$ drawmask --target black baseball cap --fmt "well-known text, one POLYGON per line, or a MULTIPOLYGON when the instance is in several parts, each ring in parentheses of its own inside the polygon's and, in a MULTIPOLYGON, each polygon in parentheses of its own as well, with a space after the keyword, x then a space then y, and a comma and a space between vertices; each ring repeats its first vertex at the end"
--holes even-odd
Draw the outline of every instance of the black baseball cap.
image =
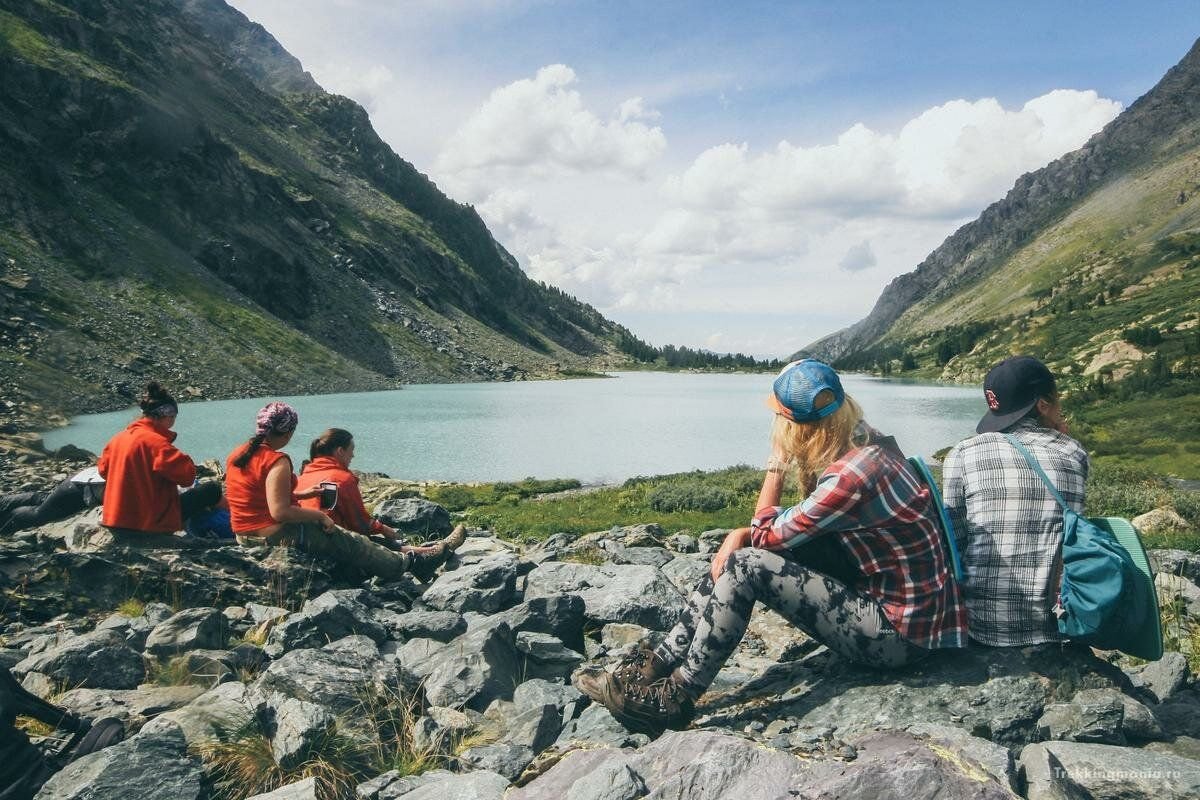
POLYGON ((1016 356, 998 363, 988 373, 984 382, 984 392, 989 410, 977 425, 977 433, 999 432, 1007 428, 1027 414, 1040 398, 1051 396, 1056 393, 1056 383, 1053 375, 1041 361, 1031 356, 1016 356))

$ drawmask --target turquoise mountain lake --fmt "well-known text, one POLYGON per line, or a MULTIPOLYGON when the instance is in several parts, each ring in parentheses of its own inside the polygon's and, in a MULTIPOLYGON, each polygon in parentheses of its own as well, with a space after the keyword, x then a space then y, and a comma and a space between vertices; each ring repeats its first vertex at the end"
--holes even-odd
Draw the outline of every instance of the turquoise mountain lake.
MULTIPOLYGON (((630 372, 606 379, 496 383, 414 385, 395 391, 184 403, 176 424, 178 446, 198 460, 224 457, 252 434, 256 411, 268 400, 282 399, 296 406, 301 424, 288 450, 297 466, 307 456, 308 443, 327 427, 344 427, 357 438, 354 468, 412 480, 490 481, 571 476, 587 483, 618 482, 632 476, 718 468, 741 463, 756 465, 766 462, 772 416, 764 404, 773 375, 630 372)), ((870 424, 893 435, 907 453, 926 456, 971 434, 985 407, 979 389, 845 375, 844 388, 860 403, 870 424)), ((44 434, 48 448, 70 443, 98 453, 111 436, 136 416, 136 409, 78 417, 67 427, 44 434)))

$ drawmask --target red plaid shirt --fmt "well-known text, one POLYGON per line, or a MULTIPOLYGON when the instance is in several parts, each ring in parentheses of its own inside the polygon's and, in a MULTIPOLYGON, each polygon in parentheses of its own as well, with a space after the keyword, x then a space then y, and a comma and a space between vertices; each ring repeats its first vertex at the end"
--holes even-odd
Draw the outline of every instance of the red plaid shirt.
POLYGON ((950 573, 928 488, 924 487, 901 455, 874 443, 850 451, 823 472, 813 493, 800 504, 791 508, 767 507, 758 509, 752 522, 752 542, 755 547, 782 552, 827 534, 836 535, 863 575, 855 587, 876 600, 895 629, 910 642, 929 649, 963 647, 967 645, 967 616, 960 592, 950 573))

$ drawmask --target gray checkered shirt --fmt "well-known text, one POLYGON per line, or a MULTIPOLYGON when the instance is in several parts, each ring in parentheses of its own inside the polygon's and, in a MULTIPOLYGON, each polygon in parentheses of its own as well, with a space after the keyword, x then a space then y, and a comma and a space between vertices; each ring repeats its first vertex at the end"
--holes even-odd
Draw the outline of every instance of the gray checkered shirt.
MULTIPOLYGON (((969 634, 975 641, 994 646, 1017 646, 1060 640, 1053 609, 1057 599, 1058 586, 1051 586, 1054 562, 1062 541, 1062 510, 1020 453, 998 432, 968 438, 951 449, 943 468, 944 500, 951 517, 963 563, 969 634)), ((1089 465, 1087 454, 1076 440, 1025 418, 1008 429, 1035 457, 1071 508, 1082 513, 1089 465)))

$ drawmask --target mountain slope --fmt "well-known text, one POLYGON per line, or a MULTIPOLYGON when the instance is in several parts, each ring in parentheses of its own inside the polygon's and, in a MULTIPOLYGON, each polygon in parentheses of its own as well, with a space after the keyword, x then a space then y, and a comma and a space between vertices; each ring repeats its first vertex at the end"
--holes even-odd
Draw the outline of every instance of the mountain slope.
POLYGON ((206 397, 369 388, 415 381, 512 378, 600 366, 613 361, 628 332, 567 295, 528 279, 471 208, 453 201, 378 138, 364 110, 346 98, 327 94, 267 32, 219 0, 0 0, 0 272, 0 381, 12 408, 38 403, 72 412, 127 404, 142 379, 152 376, 206 397))
POLYGON ((977 380, 988 364, 1013 351, 1039 352, 1067 373, 1085 371, 1098 358, 1116 373, 1139 355, 1119 345, 1129 327, 1150 326, 1181 339, 1197 317, 1200 282, 1190 268, 1200 250, 1200 128, 1200 41, 1160 82, 1081 148, 1018 180, 1009 194, 951 236, 912 272, 896 278, 884 291, 869 316, 854 325, 811 344, 802 350, 855 368, 912 369, 947 379, 977 380))

